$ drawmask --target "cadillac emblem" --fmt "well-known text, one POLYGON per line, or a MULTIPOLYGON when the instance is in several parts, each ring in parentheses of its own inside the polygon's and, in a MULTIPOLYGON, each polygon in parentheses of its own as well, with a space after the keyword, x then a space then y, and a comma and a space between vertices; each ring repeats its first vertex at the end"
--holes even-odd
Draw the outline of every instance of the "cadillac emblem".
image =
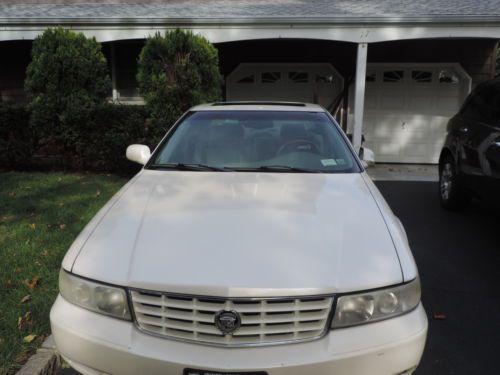
POLYGON ((241 323, 241 318, 239 314, 234 311, 230 311, 222 310, 217 312, 215 316, 215 324, 220 331, 225 335, 230 335, 236 331, 240 327, 241 323))

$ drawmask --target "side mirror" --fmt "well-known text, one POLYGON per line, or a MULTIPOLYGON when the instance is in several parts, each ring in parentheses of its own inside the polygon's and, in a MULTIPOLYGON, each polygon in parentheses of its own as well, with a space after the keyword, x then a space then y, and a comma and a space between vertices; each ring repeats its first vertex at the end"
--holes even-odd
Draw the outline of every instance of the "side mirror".
POLYGON ((131 161, 136 162, 142 165, 145 165, 149 159, 151 155, 151 152, 148 146, 138 144, 134 144, 127 147, 126 154, 127 159, 131 161))
POLYGON ((370 149, 365 147, 362 147, 363 151, 361 155, 360 154, 364 167, 367 168, 371 166, 375 165, 375 156, 374 152, 370 149))

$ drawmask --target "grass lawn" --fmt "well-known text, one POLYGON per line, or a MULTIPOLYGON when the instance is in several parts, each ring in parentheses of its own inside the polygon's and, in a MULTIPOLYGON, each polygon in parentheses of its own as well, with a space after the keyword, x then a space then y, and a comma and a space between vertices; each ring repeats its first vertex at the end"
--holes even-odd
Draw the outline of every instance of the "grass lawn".
POLYGON ((10 173, 0 173, 0 375, 13 374, 26 360, 29 355, 39 346, 50 332, 49 319, 49 312, 58 290, 58 273, 63 256, 75 237, 99 209, 127 180, 111 175, 84 175, 53 173, 10 173))

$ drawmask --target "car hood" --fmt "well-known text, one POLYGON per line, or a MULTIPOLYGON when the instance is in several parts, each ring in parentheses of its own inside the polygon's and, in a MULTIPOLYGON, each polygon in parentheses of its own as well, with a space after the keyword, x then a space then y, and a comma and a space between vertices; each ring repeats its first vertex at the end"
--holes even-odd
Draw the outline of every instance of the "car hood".
POLYGON ((143 289, 169 292, 234 297, 326 294, 370 289, 399 283, 403 281, 397 253, 381 213, 361 174, 324 174, 161 171, 144 170, 126 189, 102 217, 84 243, 71 269, 75 274, 114 284, 143 289))

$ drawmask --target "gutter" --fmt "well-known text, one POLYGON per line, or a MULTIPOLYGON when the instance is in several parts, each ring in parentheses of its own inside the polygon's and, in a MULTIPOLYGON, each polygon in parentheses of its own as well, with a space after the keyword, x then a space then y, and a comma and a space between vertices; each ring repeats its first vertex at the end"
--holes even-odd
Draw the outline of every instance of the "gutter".
POLYGON ((500 15, 473 15, 469 16, 459 15, 452 15, 448 16, 434 16, 398 17, 394 16, 384 17, 272 17, 246 18, 241 17, 225 18, 179 18, 157 17, 52 17, 10 17, 0 16, 0 24, 5 26, 26 25, 107 25, 113 26, 118 25, 157 25, 161 26, 170 25, 244 26, 266 25, 271 26, 291 26, 295 25, 302 26, 368 26, 379 25, 383 26, 392 25, 424 25, 435 26, 455 24, 462 26, 468 25, 473 26, 500 26, 500 15))

